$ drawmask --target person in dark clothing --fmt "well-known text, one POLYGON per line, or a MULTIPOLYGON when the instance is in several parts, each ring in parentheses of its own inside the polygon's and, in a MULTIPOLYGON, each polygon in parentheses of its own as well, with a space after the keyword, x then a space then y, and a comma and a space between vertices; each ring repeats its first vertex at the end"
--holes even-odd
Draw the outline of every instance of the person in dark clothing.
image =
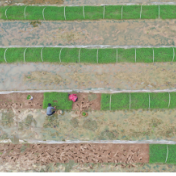
POLYGON ((49 102, 47 109, 47 115, 49 116, 54 114, 55 113, 54 109, 55 111, 56 107, 52 107, 50 103, 49 102))

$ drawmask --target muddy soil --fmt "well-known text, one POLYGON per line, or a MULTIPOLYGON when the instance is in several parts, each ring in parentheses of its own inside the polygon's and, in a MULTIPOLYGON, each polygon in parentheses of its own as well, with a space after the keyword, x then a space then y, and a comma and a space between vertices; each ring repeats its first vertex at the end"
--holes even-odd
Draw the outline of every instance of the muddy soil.
POLYGON ((29 108, 36 109, 42 109, 43 107, 43 102, 44 96, 43 98, 43 93, 13 93, 11 94, 0 94, 0 109, 9 109, 13 108, 16 109, 25 109, 29 108), (30 94, 32 97, 33 95, 33 100, 27 100, 27 96, 30 94))
POLYGON ((81 111, 79 112, 90 110, 88 111, 96 110, 100 110, 101 108, 101 94, 97 94, 89 93, 91 94, 85 93, 76 93, 78 97, 78 101, 74 102, 73 103, 73 108, 71 109, 76 110, 81 111))
POLYGON ((25 46, 41 46, 70 45, 126 45, 159 46, 163 45, 171 46, 175 46, 176 40, 176 19, 172 20, 109 20, 87 21, 64 21, 42 22, 38 27, 34 27, 29 23, 32 21, 23 21, 25 22, 17 21, 1 21, 0 26, 0 46, 18 45, 25 46))
POLYGON ((1 163, 15 164, 15 162, 21 162, 22 166, 35 164, 39 163, 45 165, 51 163, 68 163, 71 159, 76 163, 124 163, 128 164, 137 163, 149 163, 149 144, 0 144, 1 159, 1 163))

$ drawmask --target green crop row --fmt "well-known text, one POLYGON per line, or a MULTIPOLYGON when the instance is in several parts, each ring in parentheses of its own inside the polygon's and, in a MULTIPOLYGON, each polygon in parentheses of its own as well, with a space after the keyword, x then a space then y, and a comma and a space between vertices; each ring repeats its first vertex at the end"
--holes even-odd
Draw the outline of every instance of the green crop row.
POLYGON ((176 164, 176 145, 172 145, 170 143, 169 145, 165 144, 152 144, 150 145, 149 146, 149 157, 150 155, 149 163, 163 163, 172 164, 176 164))
POLYGON ((7 50, 4 48, 0 48, 0 63, 7 62, 7 63, 18 62, 54 62, 77 63, 77 62, 84 63, 105 63, 128 62, 133 62, 131 63, 138 62, 148 63, 155 62, 169 62, 176 61, 175 56, 175 48, 137 48, 135 51, 135 48, 129 49, 124 49, 120 48, 116 49, 108 49, 110 48, 103 49, 99 49, 77 48, 54 48, 46 47, 44 48, 8 48, 7 50))
POLYGON ((128 5, 130 6, 124 5, 125 6, 119 5, 111 5, 107 6, 68 6, 64 7, 44 6, 4 6, 0 7, 0 19, 11 20, 66 20, 87 20, 110 19, 117 19, 115 20, 124 19, 156 19, 160 17, 162 19, 175 19, 176 17, 176 5, 142 5, 128 5), (6 16, 5 14, 6 11, 6 16))
MULTIPOLYGON (((176 108, 176 92, 172 92, 168 93, 164 93, 125 93, 105 94, 101 94, 101 110, 111 110, 113 111, 118 110, 139 109, 161 109, 176 108)), ((71 110, 72 108, 72 103, 68 98, 68 93, 62 93, 53 92, 49 93, 44 93, 44 97, 43 106, 44 109, 47 108, 48 103, 52 103, 53 106, 59 106, 61 109, 66 110, 71 110)))
POLYGON ((170 93, 126 93, 106 94, 102 94, 101 97, 101 110, 113 110, 111 111, 119 110, 138 109, 167 109, 176 108, 176 92, 172 92, 170 93))

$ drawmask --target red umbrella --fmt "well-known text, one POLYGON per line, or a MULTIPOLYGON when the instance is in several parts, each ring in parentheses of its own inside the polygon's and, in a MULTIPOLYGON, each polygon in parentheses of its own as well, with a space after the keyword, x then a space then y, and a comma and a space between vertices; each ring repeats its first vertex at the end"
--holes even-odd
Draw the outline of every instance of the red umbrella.
POLYGON ((70 94, 69 97, 70 100, 74 102, 76 102, 77 98, 77 95, 75 94, 70 94))

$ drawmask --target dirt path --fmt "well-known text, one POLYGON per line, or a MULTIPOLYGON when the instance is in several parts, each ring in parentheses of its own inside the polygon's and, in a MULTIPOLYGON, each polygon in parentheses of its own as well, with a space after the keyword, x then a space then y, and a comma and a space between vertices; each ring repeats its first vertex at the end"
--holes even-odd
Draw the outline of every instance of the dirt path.
POLYGON ((138 90, 143 89, 152 90, 159 89, 157 90, 168 89, 175 89, 176 85, 175 81, 176 77, 175 73, 176 71, 176 63, 155 63, 147 64, 137 63, 131 64, 129 63, 97 65, 72 64, 66 65, 40 63, 36 64, 32 63, 26 64, 0 64, 0 91, 11 90, 50 90, 83 89, 87 89, 87 90, 99 88, 103 88, 107 90, 111 89, 120 90, 138 90))
POLYGON ((0 146, 1 158, 1 162, 7 162, 10 164, 21 161, 22 166, 30 165, 40 163, 43 165, 50 163, 68 163, 70 159, 77 163, 124 163, 128 164, 137 163, 149 163, 149 145, 147 144, 90 144, 48 144, 50 145, 44 144, 28 144, 24 145, 18 144, 1 144, 0 146), (9 156, 10 153, 10 158, 9 156))
POLYGON ((63 22, 59 21, 55 22, 42 22, 38 27, 34 27, 28 22, 16 22, 12 21, 6 22, 1 21, 0 26, 0 46, 19 45, 23 46, 50 45, 83 45, 140 45, 144 46, 151 45, 151 46, 162 45, 173 46, 176 42, 176 20, 123 20, 125 21, 117 20, 103 20, 99 21, 84 21, 80 22, 72 21, 63 22))

